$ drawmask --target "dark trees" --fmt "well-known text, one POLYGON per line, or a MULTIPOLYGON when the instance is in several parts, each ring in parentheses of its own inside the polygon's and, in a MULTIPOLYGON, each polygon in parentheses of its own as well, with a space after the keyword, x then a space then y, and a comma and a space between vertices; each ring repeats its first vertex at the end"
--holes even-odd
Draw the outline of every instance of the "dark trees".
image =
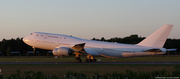
POLYGON ((25 44, 22 40, 22 38, 18 38, 14 39, 13 38, 9 40, 3 39, 0 43, 0 53, 1 51, 3 55, 11 55, 7 52, 14 51, 16 51, 22 53, 20 54, 25 54, 27 51, 33 49, 31 47, 25 44))

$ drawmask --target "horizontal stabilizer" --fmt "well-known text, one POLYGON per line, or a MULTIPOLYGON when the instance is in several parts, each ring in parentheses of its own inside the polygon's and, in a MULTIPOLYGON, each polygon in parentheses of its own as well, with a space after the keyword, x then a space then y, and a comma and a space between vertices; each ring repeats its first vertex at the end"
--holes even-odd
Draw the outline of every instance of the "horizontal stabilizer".
POLYGON ((166 49, 166 51, 176 51, 178 49, 166 49))

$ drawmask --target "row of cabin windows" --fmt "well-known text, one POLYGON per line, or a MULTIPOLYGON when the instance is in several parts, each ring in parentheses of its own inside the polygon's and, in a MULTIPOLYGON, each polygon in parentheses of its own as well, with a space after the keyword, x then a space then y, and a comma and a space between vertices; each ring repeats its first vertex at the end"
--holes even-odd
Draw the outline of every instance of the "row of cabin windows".
MULTIPOLYGON (((46 37, 55 38, 60 38, 61 40, 61 37, 53 36, 48 36, 46 37)), ((39 36, 38 34, 35 36, 39 36)), ((43 35, 40 35, 41 36, 43 37, 43 35)), ((66 39, 66 37, 63 38, 66 39)), ((32 33, 31 34, 32 36, 32 33)))

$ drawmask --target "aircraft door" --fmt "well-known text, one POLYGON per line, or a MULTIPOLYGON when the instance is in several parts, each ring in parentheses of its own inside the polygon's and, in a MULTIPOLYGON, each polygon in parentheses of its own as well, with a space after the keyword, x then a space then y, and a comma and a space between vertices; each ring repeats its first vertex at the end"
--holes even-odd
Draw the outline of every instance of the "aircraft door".
POLYGON ((47 35, 44 35, 44 39, 47 39, 47 35))

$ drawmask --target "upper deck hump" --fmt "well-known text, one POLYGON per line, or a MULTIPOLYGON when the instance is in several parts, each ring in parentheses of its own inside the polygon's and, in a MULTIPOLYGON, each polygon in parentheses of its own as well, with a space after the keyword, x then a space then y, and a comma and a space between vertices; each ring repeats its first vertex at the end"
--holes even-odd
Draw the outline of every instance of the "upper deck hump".
POLYGON ((58 36, 62 36, 72 38, 81 40, 85 40, 77 37, 67 35, 59 34, 48 33, 42 32, 34 32, 32 33, 38 34, 49 35, 58 36))

